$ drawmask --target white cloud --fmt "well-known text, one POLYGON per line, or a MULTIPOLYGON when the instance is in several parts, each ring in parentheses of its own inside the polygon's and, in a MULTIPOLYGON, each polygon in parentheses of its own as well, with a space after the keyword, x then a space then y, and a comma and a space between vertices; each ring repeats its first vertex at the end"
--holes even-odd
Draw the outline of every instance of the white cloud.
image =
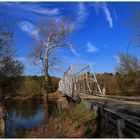
POLYGON ((38 36, 38 30, 36 29, 34 25, 29 22, 25 21, 21 22, 20 21, 19 25, 22 30, 30 34, 31 36, 36 38, 37 40, 38 36))
POLYGON ((92 42, 87 42, 87 52, 91 52, 89 53, 94 52, 96 52, 100 50, 91 43, 92 42))
POLYGON ((42 14, 55 15, 59 14, 59 9, 58 8, 50 9, 44 8, 46 9, 42 8, 38 8, 30 7, 25 7, 25 9, 33 12, 42 14))
POLYGON ((112 56, 115 58, 116 62, 116 63, 120 63, 120 60, 118 56, 116 55, 112 56))
POLYGON ((113 26, 113 21, 110 10, 109 9, 106 3, 104 3, 103 10, 104 8, 104 13, 106 17, 107 22, 108 20, 109 26, 111 29, 113 26))
POLYGON ((94 8, 96 12, 96 14, 99 14, 101 10, 105 16, 110 28, 114 27, 113 26, 113 19, 111 15, 111 13, 108 7, 107 3, 101 2, 95 2, 93 5, 94 8))

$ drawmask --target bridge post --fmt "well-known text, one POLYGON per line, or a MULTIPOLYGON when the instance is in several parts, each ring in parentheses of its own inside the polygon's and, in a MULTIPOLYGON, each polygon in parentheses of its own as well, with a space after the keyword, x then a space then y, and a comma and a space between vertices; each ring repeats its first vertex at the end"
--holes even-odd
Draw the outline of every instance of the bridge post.
POLYGON ((125 126, 125 124, 124 119, 118 119, 117 122, 117 128, 118 138, 123 138, 123 129, 125 126))
POLYGON ((93 108, 94 111, 96 116, 98 115, 98 106, 94 105, 93 108))
POLYGON ((98 107, 97 114, 97 119, 96 117, 97 125, 95 135, 97 138, 100 138, 100 136, 102 129, 102 117, 101 113, 102 115, 101 111, 102 109, 98 107))
POLYGON ((87 109, 91 109, 91 105, 92 103, 86 100, 82 99, 81 102, 84 103, 84 104, 87 109))
POLYGON ((107 129, 109 126, 109 115, 111 115, 107 112, 105 112, 105 125, 107 129))

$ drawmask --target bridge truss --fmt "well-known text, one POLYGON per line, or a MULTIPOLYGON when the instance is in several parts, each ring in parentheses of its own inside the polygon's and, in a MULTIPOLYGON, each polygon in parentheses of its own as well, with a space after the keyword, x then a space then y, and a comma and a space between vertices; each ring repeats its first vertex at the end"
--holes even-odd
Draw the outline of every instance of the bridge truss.
POLYGON ((62 93, 73 98, 74 99, 76 99, 79 93, 84 93, 95 94, 104 95, 104 91, 103 93, 97 81, 96 76, 93 70, 91 65, 83 64, 72 64, 64 74, 64 77, 60 80, 59 84, 59 88, 58 90, 62 93))

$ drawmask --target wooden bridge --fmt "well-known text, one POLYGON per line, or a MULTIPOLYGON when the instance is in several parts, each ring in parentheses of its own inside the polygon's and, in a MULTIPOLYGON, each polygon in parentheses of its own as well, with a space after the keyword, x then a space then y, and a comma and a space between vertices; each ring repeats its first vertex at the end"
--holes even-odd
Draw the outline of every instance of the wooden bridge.
POLYGON ((100 86, 98 83, 96 76, 93 70, 91 65, 71 65, 68 69, 64 74, 64 77, 60 80, 59 85, 59 92, 63 94, 64 96, 68 96, 74 100, 80 99, 86 106, 86 107, 95 111, 98 115, 96 115, 100 118, 100 122, 104 117, 107 125, 111 124, 115 126, 117 128, 118 136, 119 137, 123 137, 125 133, 130 135, 134 137, 140 137, 140 97, 115 96, 107 95, 105 93, 105 88, 100 86))

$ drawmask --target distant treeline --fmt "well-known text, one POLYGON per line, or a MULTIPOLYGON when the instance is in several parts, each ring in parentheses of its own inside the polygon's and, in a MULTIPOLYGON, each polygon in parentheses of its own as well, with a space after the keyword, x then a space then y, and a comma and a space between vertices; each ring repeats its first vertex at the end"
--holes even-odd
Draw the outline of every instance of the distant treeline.
POLYGON ((116 74, 110 73, 97 74, 97 79, 102 89, 104 86, 106 89, 106 94, 117 95, 136 95, 140 94, 140 71, 136 71, 138 72, 132 72, 128 74, 121 74, 118 72, 114 73, 116 74))
MULTIPOLYGON (((14 78, 10 77, 10 78, 8 77, 3 79, 3 82, 2 80, 1 78, 0 91, 0 98, 4 97, 3 96, 7 97, 22 96, 44 96, 42 95, 46 92, 44 92, 44 77, 42 76, 22 76, 18 77, 12 77, 14 78)), ((55 77, 51 76, 50 75, 49 91, 50 93, 56 91, 58 88, 58 81, 59 83, 60 78, 55 77)))
MULTIPOLYGON (((36 76, 24 76, 23 79, 23 84, 21 84, 21 88, 20 86, 18 93, 20 95, 28 96, 29 95, 37 96, 35 95, 39 96, 38 95, 42 96, 43 95, 45 91, 43 90, 45 89, 44 86, 45 86, 44 83, 44 77, 42 76, 38 76, 34 75, 36 76)), ((58 88, 58 83, 60 79, 60 78, 55 77, 51 76, 49 77, 50 79, 49 88, 48 88, 50 93, 53 92, 55 92, 58 88)))
MULTIPOLYGON (((132 72, 128 74, 121 74, 118 72, 114 73, 116 74, 110 73, 96 74, 97 79, 99 84, 101 87, 102 90, 104 86, 106 89, 106 94, 117 95, 136 95, 140 94, 140 71, 136 71, 138 72, 132 72)), ((3 96, 4 93, 5 95, 5 97, 24 96, 43 96, 45 92, 44 89, 44 77, 42 76, 23 76, 19 77, 16 77, 4 78, 0 80, 1 81, 0 91, 0 98, 4 97, 3 96)), ((51 92, 55 92, 58 88, 58 85, 60 78, 50 76, 49 90, 50 94, 51 92)))

